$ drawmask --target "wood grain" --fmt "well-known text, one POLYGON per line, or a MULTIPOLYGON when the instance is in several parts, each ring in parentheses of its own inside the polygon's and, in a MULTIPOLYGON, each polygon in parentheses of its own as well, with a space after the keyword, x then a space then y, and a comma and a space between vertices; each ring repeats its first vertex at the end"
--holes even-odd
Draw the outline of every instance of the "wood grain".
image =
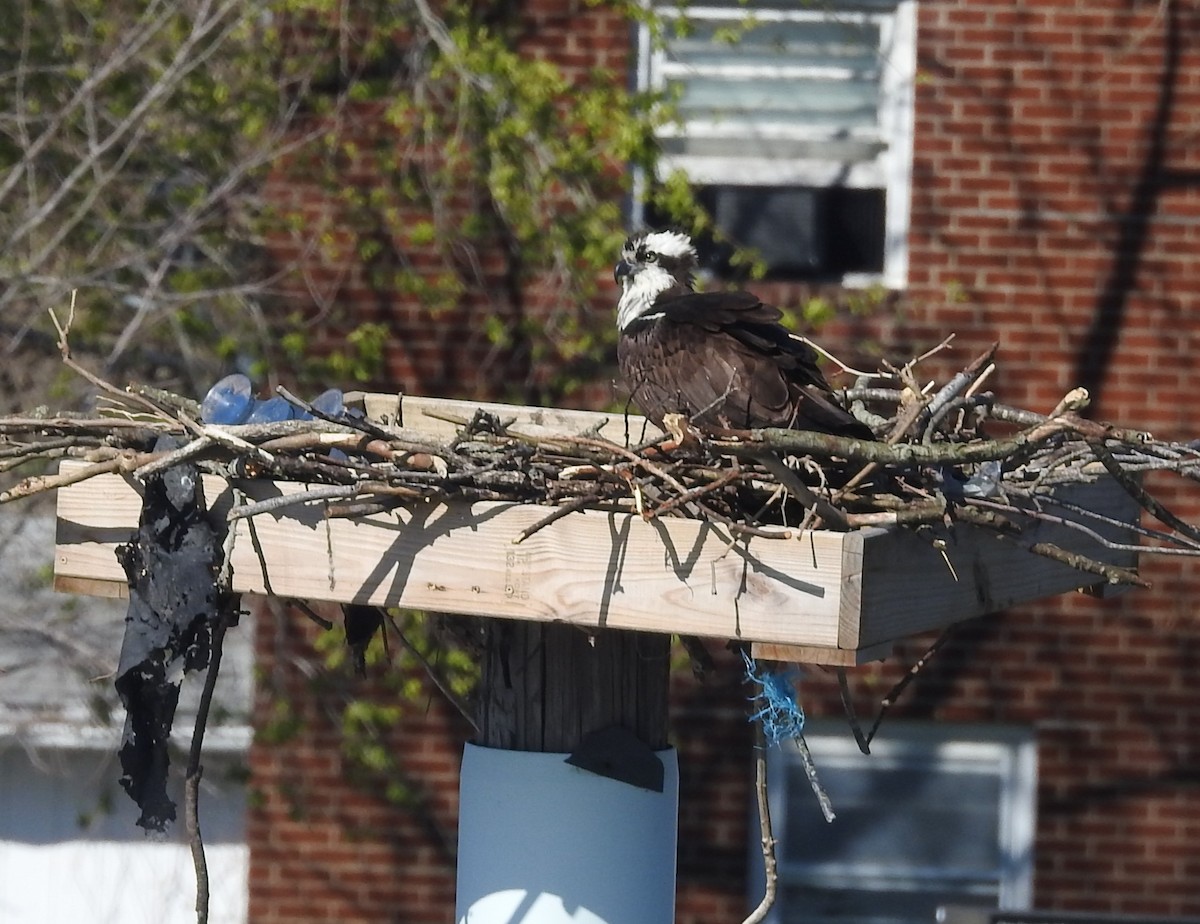
MULTIPOLYGON (((322 504, 297 505, 235 523, 236 533, 231 559, 233 591, 322 600, 409 606, 440 611, 712 637, 829 646, 837 644, 844 534, 816 532, 797 540, 750 539, 733 542, 722 528, 683 519, 646 522, 634 514, 585 511, 552 523, 517 546, 512 538, 547 515, 549 508, 518 503, 422 504, 357 519, 326 519, 322 504)), ((90 479, 60 491, 56 573, 60 579, 106 581, 116 596, 125 582, 112 550, 134 533, 141 501, 132 483, 115 474, 90 479)), ((238 485, 253 500, 304 490, 299 484, 252 481, 238 485)), ((205 495, 227 504, 226 484, 206 476, 205 495)))
MULTIPOLYGON (((1110 550, 1068 526, 1031 520, 1019 536, 1004 539, 989 530, 958 524, 952 529, 933 527, 919 535, 906 531, 881 531, 865 540, 862 576, 863 595, 858 624, 844 623, 840 643, 843 648, 853 639, 858 647, 900 638, 1011 607, 1017 604, 1086 588, 1106 586, 1103 579, 1025 550, 1034 542, 1048 542, 1110 564, 1136 570, 1137 556, 1135 552, 1110 550), (944 542, 944 550, 934 546, 944 542)), ((1137 523, 1139 512, 1137 504, 1114 480, 1106 479, 1093 484, 1070 485, 1060 488, 1057 495, 1081 507, 1123 522, 1137 523)), ((1088 527, 1116 542, 1135 545, 1138 537, 1127 528, 1086 520, 1088 527)), ((1045 511, 1072 520, 1082 519, 1048 504, 1045 511)))
POLYGON ((588 734, 616 725, 627 729, 655 751, 667 747, 667 712, 670 657, 669 635, 609 630, 590 634, 569 625, 488 619, 482 680, 478 693, 479 745, 506 749, 563 753, 573 751, 588 734))
POLYGON ((893 646, 890 642, 859 649, 826 648, 817 646, 807 646, 785 645, 763 642, 754 642, 751 646, 751 654, 755 659, 779 661, 788 663, 848 667, 857 666, 874 661, 884 660, 892 654, 893 646))

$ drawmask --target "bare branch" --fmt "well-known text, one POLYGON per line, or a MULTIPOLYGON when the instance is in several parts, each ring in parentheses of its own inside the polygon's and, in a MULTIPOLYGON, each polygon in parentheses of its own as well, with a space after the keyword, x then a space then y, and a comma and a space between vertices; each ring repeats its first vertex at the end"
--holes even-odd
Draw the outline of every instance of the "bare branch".
POLYGON ((753 753, 755 770, 755 792, 759 823, 761 846, 764 865, 765 888, 763 897, 759 904, 744 920, 743 924, 762 924, 775 903, 778 881, 776 850, 777 842, 773 834, 768 793, 766 742, 761 720, 753 721, 754 735, 753 753))
POLYGON ((210 659, 197 711, 185 774, 185 825, 197 881, 196 911, 198 924, 207 924, 209 908, 209 880, 202 833, 200 828, 198 798, 203 769, 201 762, 203 741, 222 658, 224 638, 228 628, 236 623, 239 600, 235 597, 227 597, 221 600, 212 628, 210 659))

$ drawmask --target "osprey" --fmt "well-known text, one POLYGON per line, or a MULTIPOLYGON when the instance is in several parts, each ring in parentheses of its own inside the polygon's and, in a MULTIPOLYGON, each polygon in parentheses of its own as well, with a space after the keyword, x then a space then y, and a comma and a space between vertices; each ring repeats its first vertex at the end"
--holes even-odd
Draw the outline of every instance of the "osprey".
POLYGON ((681 413, 698 427, 740 429, 775 427, 810 430, 863 439, 874 439, 871 430, 834 402, 832 391, 818 368, 816 350, 780 324, 781 312, 747 292, 696 293, 692 286, 698 258, 689 236, 671 230, 638 234, 626 242, 614 274, 622 289, 617 312, 619 366, 634 401, 650 420, 661 426, 665 414, 681 413))

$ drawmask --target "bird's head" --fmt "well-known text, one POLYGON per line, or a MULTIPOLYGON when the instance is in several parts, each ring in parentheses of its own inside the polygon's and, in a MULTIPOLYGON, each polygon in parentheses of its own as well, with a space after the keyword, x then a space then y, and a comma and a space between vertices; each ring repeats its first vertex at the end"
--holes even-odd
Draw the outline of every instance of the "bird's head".
POLYGON ((694 273, 697 267, 697 254, 689 236, 675 231, 640 232, 625 242, 620 259, 615 268, 614 275, 622 290, 618 306, 617 328, 623 329, 639 317, 654 311, 655 303, 659 296, 673 289, 678 295, 692 290, 694 273))

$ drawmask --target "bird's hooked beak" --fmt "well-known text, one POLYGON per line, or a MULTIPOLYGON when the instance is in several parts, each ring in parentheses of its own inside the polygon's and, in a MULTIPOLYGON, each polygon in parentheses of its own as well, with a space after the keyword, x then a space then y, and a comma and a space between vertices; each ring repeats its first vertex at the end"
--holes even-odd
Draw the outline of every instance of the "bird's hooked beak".
POLYGON ((625 260, 621 260, 615 265, 614 272, 614 281, 621 284, 629 277, 633 274, 634 268, 632 264, 625 260))

